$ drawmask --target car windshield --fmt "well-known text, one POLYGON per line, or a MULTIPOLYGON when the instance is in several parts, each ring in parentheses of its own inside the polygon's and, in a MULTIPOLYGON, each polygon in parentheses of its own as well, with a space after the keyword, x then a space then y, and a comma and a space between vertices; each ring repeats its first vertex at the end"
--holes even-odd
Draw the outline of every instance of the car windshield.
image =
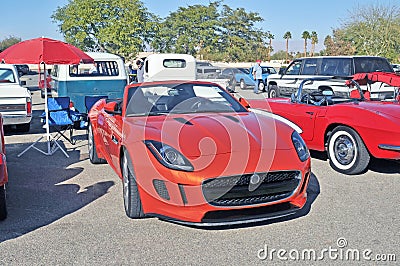
POLYGON ((275 69, 272 67, 262 67, 262 74, 275 74, 277 73, 275 69))
POLYGON ((0 69, 0 83, 14 83, 16 82, 13 71, 9 69, 0 69))
POLYGON ((219 87, 212 84, 184 83, 178 83, 174 84, 168 84, 144 85, 137 87, 130 87, 128 93, 128 104, 126 110, 126 116, 138 116, 161 115, 172 113, 177 113, 181 114, 186 113, 228 112, 246 112, 248 111, 228 93, 219 87))
POLYGON ((250 74, 250 73, 249 69, 243 68, 238 68, 240 71, 246 74, 250 74))

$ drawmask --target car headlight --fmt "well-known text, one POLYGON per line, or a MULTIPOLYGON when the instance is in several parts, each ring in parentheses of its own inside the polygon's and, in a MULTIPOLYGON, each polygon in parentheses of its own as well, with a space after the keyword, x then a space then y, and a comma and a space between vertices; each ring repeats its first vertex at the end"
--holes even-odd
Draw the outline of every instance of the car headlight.
POLYGON ((194 170, 193 165, 189 162, 187 158, 174 148, 170 146, 157 141, 151 140, 144 141, 145 144, 160 163, 169 168, 172 169, 184 171, 188 171, 190 172, 194 170))
POLYGON ((300 160, 303 162, 308 159, 310 155, 309 152, 309 151, 304 141, 297 131, 294 131, 292 134, 292 141, 296 151, 298 155, 300 160))

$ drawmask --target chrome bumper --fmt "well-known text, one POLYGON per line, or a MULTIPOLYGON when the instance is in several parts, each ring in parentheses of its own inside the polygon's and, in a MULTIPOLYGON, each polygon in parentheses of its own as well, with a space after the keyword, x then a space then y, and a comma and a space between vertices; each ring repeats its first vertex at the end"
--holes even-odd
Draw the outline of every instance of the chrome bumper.
POLYGON ((380 144, 377 146, 381 149, 385 150, 396 151, 400 152, 400 146, 397 146, 385 144, 380 144))

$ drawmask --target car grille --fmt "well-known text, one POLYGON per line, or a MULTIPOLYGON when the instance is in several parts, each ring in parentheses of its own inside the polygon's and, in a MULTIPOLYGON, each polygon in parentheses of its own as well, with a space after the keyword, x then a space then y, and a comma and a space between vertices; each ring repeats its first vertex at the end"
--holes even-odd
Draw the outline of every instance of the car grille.
POLYGON ((208 203, 215 206, 238 206, 259 204, 282 200, 292 195, 299 185, 301 181, 301 171, 276 171, 278 172, 259 173, 231 176, 205 180, 202 185, 203 194, 208 203))

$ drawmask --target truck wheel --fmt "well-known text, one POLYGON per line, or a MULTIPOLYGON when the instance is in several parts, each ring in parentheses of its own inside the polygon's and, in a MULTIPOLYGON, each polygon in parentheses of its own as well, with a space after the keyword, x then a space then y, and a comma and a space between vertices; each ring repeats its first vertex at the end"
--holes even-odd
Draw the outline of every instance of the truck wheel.
POLYGON ((275 98, 280 96, 278 86, 276 85, 269 85, 269 98, 275 98))
POLYGON ((259 91, 260 92, 265 92, 265 84, 262 82, 259 83, 259 89, 258 87, 259 91))
POLYGON ((368 165, 370 160, 370 156, 368 151, 365 146, 361 138, 356 131, 348 127, 344 126, 337 126, 332 132, 329 138, 328 143, 327 150, 330 166, 335 170, 341 173, 349 175, 353 175, 362 173, 366 169, 368 165))
POLYGON ((240 89, 244 90, 244 88, 245 90, 247 86, 246 85, 246 84, 242 78, 240 81, 240 89))
POLYGON ((5 185, 1 186, 0 187, 0 221, 3 220, 5 220, 7 216, 6 199, 6 192, 5 185))

